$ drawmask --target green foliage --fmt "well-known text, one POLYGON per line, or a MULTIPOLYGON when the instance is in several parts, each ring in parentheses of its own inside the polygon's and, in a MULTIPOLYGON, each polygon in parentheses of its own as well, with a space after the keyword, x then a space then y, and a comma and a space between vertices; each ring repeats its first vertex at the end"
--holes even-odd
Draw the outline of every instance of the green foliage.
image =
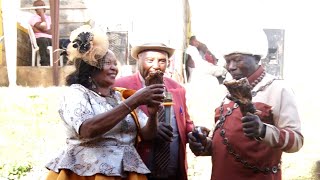
POLYGON ((24 176, 26 176, 26 174, 32 170, 32 165, 29 163, 25 164, 12 164, 6 165, 7 164, 0 165, 0 176, 1 178, 5 178, 9 180, 16 180, 20 179, 24 176))
POLYGON ((17 179, 28 179, 36 180, 45 174, 47 170, 44 165, 47 163, 53 153, 56 153, 59 148, 64 142, 64 130, 60 123, 60 118, 57 112, 58 108, 59 97, 62 93, 63 88, 20 88, 14 89, 4 88, 0 88, 0 125, 1 129, 0 134, 0 180, 17 179), (31 162, 26 164, 22 162, 31 162))

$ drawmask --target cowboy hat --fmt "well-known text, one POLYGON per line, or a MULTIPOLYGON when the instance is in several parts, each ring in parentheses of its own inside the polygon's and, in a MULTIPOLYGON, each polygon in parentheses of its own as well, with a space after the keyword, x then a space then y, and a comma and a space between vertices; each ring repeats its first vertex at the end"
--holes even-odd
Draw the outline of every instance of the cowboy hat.
POLYGON ((133 47, 131 50, 131 55, 134 59, 138 60, 138 54, 139 54, 144 51, 149 50, 155 50, 164 51, 168 54, 168 58, 170 58, 173 54, 175 50, 175 49, 169 47, 162 43, 146 43, 141 45, 133 47))

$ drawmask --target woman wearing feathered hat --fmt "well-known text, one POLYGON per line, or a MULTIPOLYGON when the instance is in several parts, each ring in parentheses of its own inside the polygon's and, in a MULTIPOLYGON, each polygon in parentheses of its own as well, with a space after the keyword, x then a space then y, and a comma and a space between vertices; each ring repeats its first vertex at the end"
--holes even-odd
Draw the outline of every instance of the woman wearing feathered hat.
POLYGON ((66 83, 69 87, 64 94, 61 101, 59 112, 66 128, 67 135, 66 146, 62 152, 45 166, 50 170, 47 179, 114 179, 146 179, 144 174, 151 173, 145 165, 138 154, 134 146, 140 138, 146 139, 150 139, 155 136, 157 125, 157 110, 163 99, 164 86, 159 84, 146 87, 136 92, 131 90, 116 88, 112 88, 118 72, 117 61, 114 53, 108 49, 108 39, 105 33, 92 29, 87 26, 82 26, 71 33, 70 40, 71 42, 67 49, 67 56, 70 61, 74 61, 75 71, 66 77, 66 83), (141 111, 135 109, 141 105, 148 105, 149 118, 141 111))

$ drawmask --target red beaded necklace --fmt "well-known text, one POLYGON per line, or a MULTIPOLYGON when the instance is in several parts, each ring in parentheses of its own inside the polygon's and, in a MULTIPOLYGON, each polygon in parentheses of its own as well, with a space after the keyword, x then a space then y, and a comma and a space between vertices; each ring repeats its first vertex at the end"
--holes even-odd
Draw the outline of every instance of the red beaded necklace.
POLYGON ((250 84, 251 86, 251 91, 260 81, 261 83, 261 81, 264 77, 266 73, 264 69, 260 76, 256 79, 250 84))

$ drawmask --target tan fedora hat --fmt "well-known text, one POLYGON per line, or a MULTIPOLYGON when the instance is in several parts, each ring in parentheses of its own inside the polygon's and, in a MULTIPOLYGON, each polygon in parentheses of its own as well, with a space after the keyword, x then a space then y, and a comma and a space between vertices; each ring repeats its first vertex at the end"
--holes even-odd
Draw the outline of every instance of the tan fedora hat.
POLYGON ((170 58, 173 54, 175 50, 175 49, 169 47, 162 43, 146 43, 141 45, 133 47, 131 50, 131 55, 134 59, 138 60, 138 54, 139 54, 144 51, 149 50, 155 50, 164 51, 168 53, 168 58, 170 58))

